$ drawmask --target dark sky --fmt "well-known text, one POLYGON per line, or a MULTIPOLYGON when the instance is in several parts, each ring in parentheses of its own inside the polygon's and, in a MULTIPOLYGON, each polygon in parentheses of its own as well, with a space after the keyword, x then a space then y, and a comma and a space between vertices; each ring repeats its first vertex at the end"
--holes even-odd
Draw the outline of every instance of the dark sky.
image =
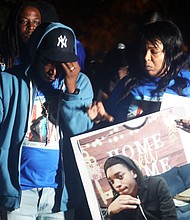
MULTIPOLYGON (((74 30, 77 37, 89 51, 93 55, 100 51, 100 50, 105 51, 109 50, 121 41, 129 42, 133 39, 139 17, 144 13, 151 10, 158 11, 168 18, 174 21, 180 28, 185 35, 186 39, 188 39, 187 34, 190 28, 190 0, 45 0, 54 5, 60 18, 60 21, 69 26, 74 30)), ((9 2, 19 1, 21 0, 0 0, 0 1, 9 2)), ((0 18, 2 16, 1 12, 0 18)))
POLYGON ((168 18, 173 20, 180 28, 184 33, 189 32, 190 26, 190 1, 186 0, 116 0, 66 0, 68 1, 60 0, 55 0, 53 1, 49 0, 56 8, 59 15, 61 21, 67 25, 71 26, 74 30, 77 36, 83 43, 93 53, 99 49, 108 50, 112 47, 119 41, 131 41, 132 37, 138 21, 138 19, 143 13, 147 11, 154 10, 158 11, 168 18))

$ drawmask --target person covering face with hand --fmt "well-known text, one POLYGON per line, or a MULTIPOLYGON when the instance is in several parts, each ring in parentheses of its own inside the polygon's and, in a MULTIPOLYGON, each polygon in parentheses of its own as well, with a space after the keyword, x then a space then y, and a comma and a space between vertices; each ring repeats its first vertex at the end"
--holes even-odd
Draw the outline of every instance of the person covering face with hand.
POLYGON ((170 219, 172 220, 177 219, 176 214, 175 206, 172 198, 169 192, 167 184, 165 180, 161 177, 147 176, 143 176, 142 172, 134 162, 129 158, 121 155, 117 155, 107 159, 104 165, 104 168, 107 179, 113 191, 114 198, 108 207, 108 214, 111 220, 123 220, 127 219, 134 220, 145 220, 149 219, 154 220, 159 220, 170 219))
POLYGON ((70 137, 84 132, 90 130, 93 124, 87 114, 86 107, 92 103, 93 95, 93 91, 90 81, 86 75, 81 72, 77 61, 75 37, 74 33, 72 29, 60 23, 43 23, 37 27, 31 36, 28 42, 30 56, 27 59, 29 63, 14 67, 8 72, 1 72, 0 89, 0 149, 3 149, 0 154, 0 162, 2 165, 0 168, 0 206, 4 208, 6 212, 6 217, 10 220, 49 219, 67 219, 71 220, 75 218, 76 209, 81 208, 81 215, 82 219, 91 219, 90 215, 86 202, 86 198, 78 170, 70 141, 70 137), (65 217, 65 211, 70 210, 70 216, 65 217))
MULTIPOLYGON (((73 49, 74 41, 74 37, 69 30, 65 30, 64 29, 65 33, 61 34, 62 29, 58 29, 52 32, 45 36, 42 43, 39 48, 37 57, 35 61, 35 67, 38 71, 40 78, 44 81, 48 83, 53 83, 57 79, 64 78, 66 92, 70 93, 74 93, 76 89, 76 83, 78 75, 80 71, 80 68, 77 61, 77 57, 74 53, 73 49)), ((38 29, 37 32, 41 32, 38 29)), ((42 26, 46 26, 44 25, 42 24, 42 26)), ((32 37, 35 38, 36 36, 32 37)))

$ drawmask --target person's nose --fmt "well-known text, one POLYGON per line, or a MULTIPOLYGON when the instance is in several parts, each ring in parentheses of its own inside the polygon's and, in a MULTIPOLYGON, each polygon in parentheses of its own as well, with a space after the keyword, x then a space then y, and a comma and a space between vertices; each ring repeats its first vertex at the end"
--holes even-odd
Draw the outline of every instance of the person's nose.
POLYGON ((27 27, 28 29, 34 31, 36 29, 36 25, 33 23, 35 22, 29 21, 27 27))
POLYGON ((145 61, 147 62, 151 60, 151 52, 147 50, 145 53, 145 61))
POLYGON ((53 75, 56 75, 57 73, 57 69, 54 65, 53 71, 53 75))
POLYGON ((55 75, 56 73, 56 67, 54 65, 49 71, 50 76, 51 75, 55 75))
POLYGON ((122 185, 120 180, 118 179, 117 178, 114 182, 114 187, 115 189, 119 189, 121 186, 122 185))

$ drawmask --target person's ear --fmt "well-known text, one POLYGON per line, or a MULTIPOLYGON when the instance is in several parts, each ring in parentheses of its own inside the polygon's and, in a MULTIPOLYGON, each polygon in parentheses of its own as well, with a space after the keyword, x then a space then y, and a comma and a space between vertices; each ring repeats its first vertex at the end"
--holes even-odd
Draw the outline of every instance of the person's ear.
POLYGON ((137 174, 132 170, 132 174, 134 179, 138 178, 137 177, 137 174))

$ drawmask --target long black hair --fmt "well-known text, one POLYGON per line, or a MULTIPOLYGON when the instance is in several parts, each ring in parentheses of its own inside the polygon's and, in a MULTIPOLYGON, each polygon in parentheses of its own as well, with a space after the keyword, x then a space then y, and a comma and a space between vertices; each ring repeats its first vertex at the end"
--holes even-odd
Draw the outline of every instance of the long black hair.
POLYGON ((182 49, 182 45, 183 41, 182 35, 179 29, 172 21, 166 20, 160 20, 146 25, 142 28, 139 34, 138 42, 138 46, 133 60, 129 65, 130 77, 126 77, 125 86, 125 92, 123 95, 122 99, 126 97, 135 86, 138 82, 140 80, 147 77, 146 73, 142 69, 140 65, 139 56, 139 52, 143 46, 142 43, 150 42, 152 44, 156 46, 159 40, 163 45, 163 50, 165 54, 165 57, 163 65, 165 70, 162 74, 156 89, 152 93, 153 96, 156 92, 158 94, 164 91, 167 87, 171 79, 174 79, 176 87, 174 88, 179 95, 183 95, 182 91, 187 85, 186 79, 181 78, 177 76, 180 71, 186 63, 187 59, 184 54, 182 49))

